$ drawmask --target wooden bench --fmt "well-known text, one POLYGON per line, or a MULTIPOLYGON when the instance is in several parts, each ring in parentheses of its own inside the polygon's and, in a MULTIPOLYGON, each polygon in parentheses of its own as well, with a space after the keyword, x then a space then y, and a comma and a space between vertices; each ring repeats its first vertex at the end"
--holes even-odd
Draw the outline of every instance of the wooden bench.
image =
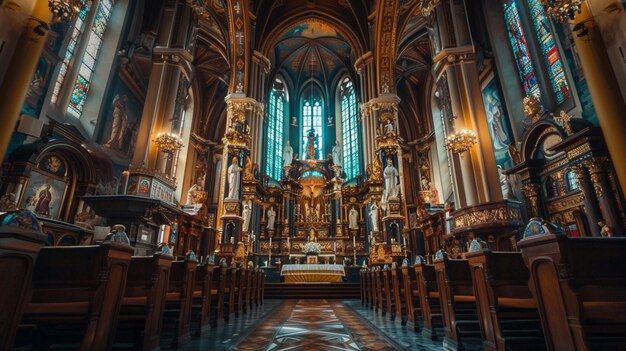
POLYGON ((0 278, 0 323, 0 350, 6 350, 12 347, 14 338, 21 320, 24 307, 30 300, 32 293, 32 275, 38 253, 45 243, 46 239, 45 235, 9 226, 2 226, 0 230, 0 278))
POLYGON ((261 270, 260 269, 258 273, 257 271, 258 277, 258 287, 259 285, 258 292, 258 296, 259 304, 263 304, 264 300, 265 292, 264 288, 265 286, 265 272, 261 270))
POLYGON ((167 336, 171 337, 170 347, 175 348, 190 342, 190 326, 192 302, 192 298, 195 285, 195 277, 197 262, 190 260, 176 261, 172 263, 168 291, 166 295, 166 301, 161 339, 161 343, 168 339, 167 336))
POLYGON ((484 350, 541 350, 546 348, 536 303, 528 286, 530 275, 520 252, 491 252, 487 250, 466 253, 466 257, 469 263, 481 326, 484 350))
POLYGON ((245 293, 245 289, 246 271, 245 269, 237 268, 234 274, 235 280, 234 287, 235 291, 234 310, 235 317, 239 317, 240 313, 244 310, 243 304, 245 293))
POLYGON ((243 306, 243 313, 247 313, 247 311, 251 310, 253 305, 252 301, 253 285, 253 281, 254 271, 250 269, 246 269, 245 292, 243 306))
POLYGON ((373 288, 371 282, 372 282, 371 278, 372 274, 371 270, 365 270, 367 271, 363 271, 363 290, 364 306, 368 307, 372 307, 372 302, 373 288))
POLYGON ((213 272, 216 268, 215 265, 210 264, 202 264, 197 266, 196 271, 195 288, 194 286, 191 319, 192 328, 195 335, 201 335, 207 332, 207 330, 210 326, 209 322, 211 313, 210 310, 212 305, 211 301, 212 295, 211 291, 214 289, 213 272))
POLYGON ((388 313, 391 320, 395 320, 396 315, 395 314, 395 303, 394 298, 393 285, 391 279, 391 269, 387 268, 382 270, 383 284, 385 304, 385 312, 388 313))
POLYGON ((236 274, 237 269, 228 267, 225 271, 223 275, 224 281, 224 294, 222 303, 223 307, 223 317, 225 322, 229 321, 231 315, 234 315, 235 311, 236 287, 237 277, 236 279, 236 274))
POLYGON ((426 264, 416 264, 414 268, 416 282, 422 315, 423 325, 422 330, 422 334, 426 339, 435 340, 439 339, 439 334, 438 329, 443 328, 443 319, 441 310, 441 306, 439 298, 439 292, 434 265, 426 264))
POLYGON ((209 313, 209 322, 212 327, 217 327, 219 319, 224 317, 224 306, 227 298, 226 293, 226 277, 227 273, 230 268, 224 267, 217 267, 213 270, 212 279, 212 284, 209 313))
POLYGON ((419 319, 421 316, 421 312, 419 296, 419 287, 418 289, 414 268, 410 266, 401 267, 402 275, 402 282, 404 291, 404 295, 407 323, 415 331, 420 331, 420 326, 419 319))
POLYGON ((251 296, 250 307, 258 307, 258 297, 259 291, 258 293, 259 288, 258 283, 259 275, 256 269, 253 269, 251 273, 252 278, 251 279, 251 296))
POLYGON ((443 344, 445 349, 463 349, 463 340, 473 338, 478 339, 481 337, 476 305, 476 301, 473 290, 473 283, 468 261, 459 259, 453 260, 444 258, 435 260, 435 269, 436 273, 443 319, 444 333, 444 337, 443 344))
POLYGON ((402 270, 399 268, 391 268, 390 272, 391 276, 391 282, 393 295, 393 299, 395 307, 395 316, 401 320, 401 325, 407 325, 407 307, 402 274, 402 270))
POLYGON ((166 295, 168 290, 170 273, 173 258, 169 255, 158 253, 152 256, 138 256, 132 257, 121 307, 116 331, 114 348, 119 349, 125 345, 134 350, 159 350, 160 339, 166 295))
POLYGON ((626 350, 626 238, 621 237, 605 238, 569 238, 564 235, 542 234, 523 239, 518 244, 531 275, 529 286, 536 300, 540 315, 548 348, 552 350, 626 350))
POLYGON ((33 349, 46 349, 53 345, 60 345, 82 350, 109 350, 112 345, 118 316, 125 289, 133 249, 129 246, 117 243, 107 243, 99 246, 63 247, 45 247, 41 249, 33 273, 33 295, 25 309, 21 324, 27 340, 22 339, 18 336, 18 344, 32 343, 33 349))
POLYGON ((384 272, 382 269, 374 272, 375 274, 375 282, 377 299, 376 304, 376 312, 380 311, 384 317, 386 314, 386 293, 384 287, 384 272))

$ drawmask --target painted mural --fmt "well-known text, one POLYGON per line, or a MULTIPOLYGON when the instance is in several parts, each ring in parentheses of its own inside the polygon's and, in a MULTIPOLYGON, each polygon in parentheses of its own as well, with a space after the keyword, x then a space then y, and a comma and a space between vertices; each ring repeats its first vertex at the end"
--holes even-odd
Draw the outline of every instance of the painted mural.
POLYGON ((102 128, 100 143, 104 148, 109 150, 116 154, 116 156, 126 158, 132 157, 132 151, 135 145, 142 112, 142 105, 124 83, 118 78, 111 92, 109 103, 103 114, 105 119, 101 122, 102 128))
POLYGON ((513 166, 513 164, 508 153, 508 145, 513 142, 512 135, 508 121, 508 117, 501 98, 497 84, 495 79, 491 79, 489 83, 485 85, 482 92, 489 130, 496 158, 497 165, 502 169, 506 169, 513 166))

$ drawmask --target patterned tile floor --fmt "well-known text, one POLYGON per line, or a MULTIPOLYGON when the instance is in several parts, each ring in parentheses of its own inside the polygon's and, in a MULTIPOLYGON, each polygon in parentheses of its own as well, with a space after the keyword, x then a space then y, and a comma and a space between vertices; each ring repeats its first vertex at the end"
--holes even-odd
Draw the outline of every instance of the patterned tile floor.
MULTIPOLYGON (((435 342, 422 338, 421 333, 412 331, 407 326, 401 326, 399 321, 395 322, 370 309, 362 307, 360 300, 266 300, 262 307, 238 318, 231 318, 230 322, 219 326, 200 338, 195 338, 180 350, 200 350, 223 351, 227 350, 248 351, 345 351, 362 350, 367 351, 408 350, 443 351, 441 341, 435 342)), ((471 351, 483 349, 478 345, 466 345, 466 350, 471 351)))

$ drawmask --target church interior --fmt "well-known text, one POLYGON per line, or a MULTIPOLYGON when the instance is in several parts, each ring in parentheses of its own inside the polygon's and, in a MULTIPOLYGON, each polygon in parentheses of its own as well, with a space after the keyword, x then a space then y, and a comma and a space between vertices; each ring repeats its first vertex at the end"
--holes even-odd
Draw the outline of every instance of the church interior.
POLYGON ((0 350, 626 350, 626 201, 626 2, 611 0, 0 0, 0 350))

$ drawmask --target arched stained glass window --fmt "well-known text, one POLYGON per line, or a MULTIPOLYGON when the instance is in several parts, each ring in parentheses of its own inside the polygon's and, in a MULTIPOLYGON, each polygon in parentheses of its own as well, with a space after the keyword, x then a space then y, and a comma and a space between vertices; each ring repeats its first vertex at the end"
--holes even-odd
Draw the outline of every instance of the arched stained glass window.
POLYGON ((559 104, 564 102, 569 94, 568 84, 566 78, 562 62, 559 55, 552 32, 550 24, 544 9, 539 0, 528 0, 529 7, 531 16, 530 17, 533 23, 546 67, 553 91, 559 104))
POLYGON ((526 36, 523 29, 517 4, 514 0, 504 4, 504 16, 511 46, 524 91, 526 95, 540 96, 540 92, 533 64, 529 52, 526 36))
POLYGON ((323 140, 323 130, 322 107, 320 101, 314 100, 311 102, 306 100, 304 101, 302 119, 303 119, 302 128, 302 155, 306 155, 306 148, 308 141, 307 136, 310 130, 313 129, 317 137, 317 152, 316 159, 322 159, 322 145, 324 145, 323 140))
POLYGON ((360 169, 359 154, 358 147, 359 143, 358 141, 357 110, 356 97, 353 85, 351 81, 347 80, 342 84, 340 93, 341 103, 342 140, 343 154, 343 169, 346 173, 347 179, 351 179, 359 175, 360 169))
POLYGON ((73 116, 78 118, 81 116, 84 105, 100 50, 102 46, 103 38, 111 16, 113 0, 100 0, 98 6, 85 51, 83 55, 81 63, 75 83, 71 93, 70 100, 68 107, 68 112, 73 116))
POLYGON ((63 60, 61 63, 59 74, 57 76, 51 100, 53 104, 58 102, 59 95, 72 61, 76 53, 78 42, 84 30, 85 21, 90 8, 88 3, 79 14, 77 17, 73 27, 69 43, 64 55, 63 60))
POLYGON ((282 161, 283 139, 284 107, 285 103, 284 92, 273 89, 269 93, 268 110, 267 143, 266 156, 266 164, 265 174, 277 180, 281 179, 282 173, 282 161))

